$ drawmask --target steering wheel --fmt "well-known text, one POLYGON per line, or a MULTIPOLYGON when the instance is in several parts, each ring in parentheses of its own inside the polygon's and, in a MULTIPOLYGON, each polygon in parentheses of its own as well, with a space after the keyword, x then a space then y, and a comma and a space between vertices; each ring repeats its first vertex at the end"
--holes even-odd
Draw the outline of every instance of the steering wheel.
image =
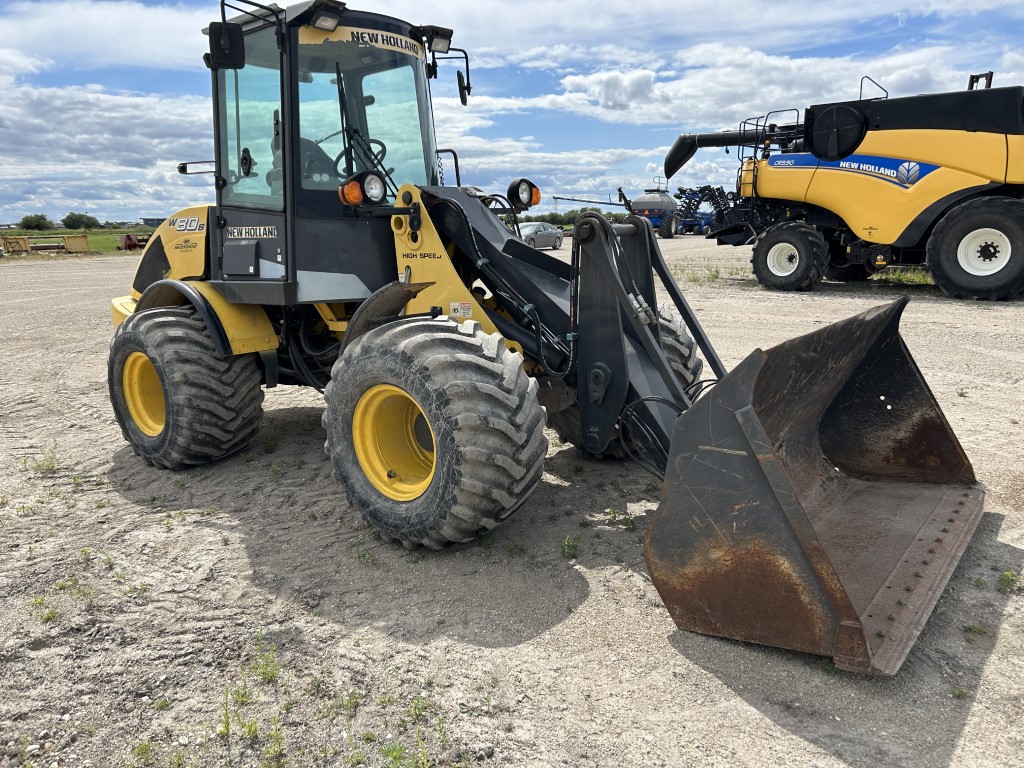
POLYGON ((318 176, 328 177, 335 169, 335 164, 331 162, 331 158, 317 142, 301 137, 300 141, 301 163, 301 178, 312 179, 318 176))
MULTIPOLYGON (((339 176, 346 177, 352 174, 351 161, 348 156, 355 151, 357 148, 353 145, 344 150, 335 158, 334 165, 339 176), (340 166, 343 159, 346 161, 344 169, 340 166)), ((387 149, 384 143, 378 139, 369 139, 365 142, 371 147, 373 153, 370 158, 370 166, 383 166, 383 161, 386 156, 387 149)))

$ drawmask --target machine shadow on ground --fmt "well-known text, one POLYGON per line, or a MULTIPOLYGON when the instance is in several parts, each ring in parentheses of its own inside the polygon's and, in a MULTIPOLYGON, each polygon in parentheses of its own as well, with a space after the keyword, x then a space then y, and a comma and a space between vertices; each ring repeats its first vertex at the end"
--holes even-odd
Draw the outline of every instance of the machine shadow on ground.
POLYGON ((677 631, 668 639, 680 654, 711 674, 767 718, 789 732, 848 762, 866 765, 951 765, 1001 627, 1010 597, 995 590, 996 568, 1020 570, 1024 551, 997 540, 1005 516, 991 512, 984 515, 972 541, 930 619, 899 673, 894 678, 881 678, 837 671, 826 658, 677 631))
POLYGON ((241 536, 256 584, 296 609, 338 624, 345 633, 372 626, 407 641, 425 644, 442 635, 486 648, 520 645, 563 621, 589 596, 587 577, 573 566, 577 560, 588 569, 613 564, 641 565, 644 514, 626 524, 625 515, 604 526, 602 520, 640 500, 653 506, 655 482, 629 462, 589 460, 570 447, 547 458, 545 478, 514 517, 479 540, 440 551, 410 550, 381 539, 349 507, 323 452, 322 410, 314 406, 268 409, 260 434, 247 451, 215 464, 175 473, 144 466, 128 447, 116 452, 110 475, 112 485, 128 502, 155 512, 178 509, 200 511, 191 524, 221 530, 227 519, 241 536))

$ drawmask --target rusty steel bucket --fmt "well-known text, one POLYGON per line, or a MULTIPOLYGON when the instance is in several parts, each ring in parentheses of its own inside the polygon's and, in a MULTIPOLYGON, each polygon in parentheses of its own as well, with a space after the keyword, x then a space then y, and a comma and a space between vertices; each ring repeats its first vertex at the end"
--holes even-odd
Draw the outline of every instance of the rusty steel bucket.
POLYGON ((984 495, 967 457, 897 331, 906 297, 767 350, 756 350, 675 422, 663 498, 649 525, 644 548, 651 577, 677 625, 686 630, 829 656, 840 669, 892 676, 902 665, 968 544, 982 514, 984 495))

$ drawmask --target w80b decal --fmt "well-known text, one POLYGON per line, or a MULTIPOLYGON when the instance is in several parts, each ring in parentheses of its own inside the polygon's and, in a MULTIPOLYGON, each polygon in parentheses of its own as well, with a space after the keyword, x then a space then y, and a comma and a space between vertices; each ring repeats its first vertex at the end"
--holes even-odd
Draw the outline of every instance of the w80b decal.
POLYGON ((201 223, 199 217, 190 217, 186 218, 169 218, 167 224, 178 232, 202 232, 205 228, 205 223, 201 223))

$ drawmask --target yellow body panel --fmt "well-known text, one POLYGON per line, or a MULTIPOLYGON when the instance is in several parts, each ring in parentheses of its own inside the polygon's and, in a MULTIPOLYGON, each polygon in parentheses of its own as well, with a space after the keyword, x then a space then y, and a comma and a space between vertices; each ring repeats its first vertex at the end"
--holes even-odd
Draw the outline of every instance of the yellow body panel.
POLYGON ((984 178, 989 181, 1003 182, 1006 175, 1007 150, 1006 135, 1001 134, 947 130, 908 129, 904 130, 869 131, 861 144, 856 150, 857 154, 875 155, 940 165, 945 168, 984 178))
POLYGON ((166 277, 170 279, 182 279, 200 277, 205 273, 206 259, 207 215, 209 209, 206 205, 191 207, 178 212, 169 218, 155 230, 151 239, 159 236, 170 266, 170 270, 166 277))
POLYGON ((1007 171, 1005 180, 1007 184, 1020 184, 1024 183, 1024 135, 1007 135, 1007 171))
POLYGON ((757 163, 756 188, 757 196, 783 200, 804 200, 813 176, 813 169, 790 169, 784 172, 776 172, 776 169, 767 167, 764 161, 757 163))
MULTIPOLYGON (((432 306, 441 306, 442 312, 458 320, 475 319, 487 333, 497 333, 497 329, 486 314, 475 296, 456 271, 448 253, 428 216, 421 215, 421 228, 415 233, 409 227, 409 216, 397 215, 392 217, 392 229, 395 239, 397 265, 399 275, 408 275, 407 283, 433 283, 416 295, 405 307, 406 314, 427 313, 432 306)), ((419 189, 412 185, 404 185, 399 192, 399 201, 407 191, 412 195, 412 204, 422 203, 419 189)), ((509 348, 521 352, 519 344, 505 340, 509 348)))
POLYGON ((111 300, 111 315, 112 323, 115 329, 130 315, 134 312, 137 301, 136 297, 129 295, 115 298, 111 300))
MULTIPOLYGON (((230 345, 231 353, 235 355, 277 349, 279 342, 273 327, 262 307, 255 305, 229 303, 212 284, 199 281, 186 281, 188 285, 203 295, 219 320, 230 345)), ((137 304, 137 299, 132 296, 122 296, 112 300, 111 307, 112 322, 115 328, 134 312, 137 304)), ((178 300, 172 305, 177 306, 187 303, 183 294, 174 294, 178 300)))
POLYGON ((279 346, 279 340, 262 306, 249 304, 234 304, 227 301, 212 284, 191 280, 188 284, 202 294, 207 300, 218 317, 231 346, 232 355, 263 351, 274 350, 279 346))
MULTIPOLYGON (((853 156, 842 161, 817 163, 809 154, 776 155, 769 160, 757 160, 756 196, 781 200, 804 201, 834 212, 845 222, 856 236, 870 242, 889 244, 896 242, 918 216, 932 205, 963 190, 1006 181, 1015 175, 1024 175, 1024 137, 1009 137, 999 134, 960 131, 915 129, 869 132, 853 156), (920 164, 920 175, 909 181, 896 179, 895 164, 920 164), (1017 168, 1008 172, 1008 153, 1011 148, 1017 168), (855 169, 859 162, 876 170, 855 169)), ((748 182, 754 178, 749 158, 741 170, 739 192, 748 194, 748 182)))

